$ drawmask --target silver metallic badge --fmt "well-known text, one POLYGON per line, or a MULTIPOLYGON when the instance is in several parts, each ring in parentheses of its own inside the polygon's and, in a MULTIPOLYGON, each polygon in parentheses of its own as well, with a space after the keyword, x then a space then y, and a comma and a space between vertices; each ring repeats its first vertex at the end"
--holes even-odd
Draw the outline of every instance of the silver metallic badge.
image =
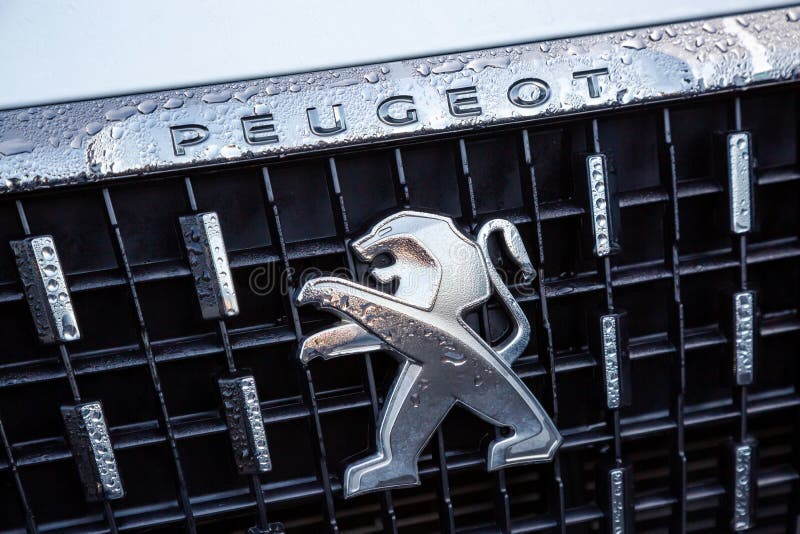
POLYGON ((500 232, 508 254, 530 280, 536 276, 516 227, 503 219, 490 220, 481 227, 475 242, 460 232, 449 217, 405 210, 384 219, 351 245, 358 258, 366 263, 385 253, 395 260, 391 265, 372 269, 371 274, 381 283, 395 282, 396 290, 393 295, 338 277, 321 277, 305 283, 296 298, 299 305, 310 304, 343 317, 341 323, 305 338, 298 353, 304 363, 318 356, 324 359, 376 350, 387 350, 401 361, 400 371, 383 406, 377 428, 377 452, 348 466, 344 476, 344 493, 346 498, 372 491, 419 484, 418 455, 453 405, 461 404, 492 425, 510 427, 513 432, 490 443, 486 468, 493 470, 516 464, 550 461, 563 439, 546 412, 510 366, 528 344, 530 324, 488 257, 488 240, 491 233, 500 232), (494 290, 512 319, 513 331, 500 345, 492 347, 465 323, 464 314, 487 302, 494 290))

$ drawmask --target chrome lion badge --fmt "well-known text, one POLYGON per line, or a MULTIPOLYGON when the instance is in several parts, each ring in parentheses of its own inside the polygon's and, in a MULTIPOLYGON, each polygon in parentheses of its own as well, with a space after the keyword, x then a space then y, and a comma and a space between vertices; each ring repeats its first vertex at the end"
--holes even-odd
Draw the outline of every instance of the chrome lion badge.
POLYGON ((393 295, 337 277, 319 277, 304 284, 297 296, 298 305, 311 304, 342 317, 342 322, 305 338, 300 347, 299 356, 305 363, 318 356, 324 359, 379 350, 391 352, 402 364, 382 408, 377 427, 377 452, 348 466, 343 477, 344 495, 350 497, 368 492, 420 484, 417 457, 453 405, 461 404, 492 425, 511 428, 511 432, 489 444, 487 467, 491 471, 511 465, 551 460, 563 439, 546 412, 510 366, 527 345, 531 326, 489 258, 488 245, 489 236, 498 231, 510 256, 530 281, 536 275, 515 225, 499 218, 483 224, 475 242, 461 232, 450 218, 422 212, 402 211, 380 221, 365 235, 351 244, 359 260, 369 262, 384 253, 393 258, 391 265, 372 269, 371 273, 380 283, 394 283, 393 295), (487 302, 494 291, 501 300, 513 323, 513 331, 498 345, 492 348, 464 321, 464 314, 487 302))

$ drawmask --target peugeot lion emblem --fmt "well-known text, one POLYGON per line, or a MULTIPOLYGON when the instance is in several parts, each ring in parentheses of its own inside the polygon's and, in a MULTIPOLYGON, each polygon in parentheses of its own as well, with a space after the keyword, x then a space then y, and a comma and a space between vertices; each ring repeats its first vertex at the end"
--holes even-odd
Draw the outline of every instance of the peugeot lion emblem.
POLYGON ((370 274, 379 282, 397 287, 393 294, 333 276, 320 277, 306 282, 297 294, 298 305, 310 304, 340 316, 343 321, 303 339, 298 355, 304 363, 320 356, 324 359, 379 350, 387 351, 400 360, 400 369, 382 408, 376 430, 377 452, 347 466, 344 476, 344 496, 350 497, 368 492, 420 484, 417 460, 424 446, 453 406, 459 403, 492 425, 510 428, 510 433, 493 441, 488 448, 487 468, 491 471, 512 465, 551 460, 563 439, 547 413, 510 366, 526 347, 530 336, 530 324, 489 258, 488 247, 490 234, 499 233, 507 251, 529 281, 536 275, 515 225, 503 219, 493 219, 482 225, 475 241, 463 234, 449 217, 414 211, 403 211, 384 218, 351 245, 359 261, 370 262, 383 253, 394 258, 390 266, 374 267, 370 274), (513 329, 504 341, 493 348, 465 322, 464 314, 487 302, 494 291, 511 317, 513 329))

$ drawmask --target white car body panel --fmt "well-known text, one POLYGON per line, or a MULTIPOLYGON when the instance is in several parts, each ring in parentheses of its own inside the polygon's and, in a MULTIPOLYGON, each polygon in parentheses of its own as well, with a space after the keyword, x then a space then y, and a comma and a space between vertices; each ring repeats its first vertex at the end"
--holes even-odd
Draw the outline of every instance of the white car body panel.
POLYGON ((56 2, 41 0, 7 0, 0 4, 0 60, 4 73, 0 109, 59 102, 299 72, 597 32, 786 5, 772 0, 673 0, 659 3, 639 0, 512 0, 494 3, 483 0, 406 0, 401 3, 377 3, 372 0, 284 2, 249 2, 241 0, 184 0, 174 1, 140 0, 134 3, 87 0, 56 2))

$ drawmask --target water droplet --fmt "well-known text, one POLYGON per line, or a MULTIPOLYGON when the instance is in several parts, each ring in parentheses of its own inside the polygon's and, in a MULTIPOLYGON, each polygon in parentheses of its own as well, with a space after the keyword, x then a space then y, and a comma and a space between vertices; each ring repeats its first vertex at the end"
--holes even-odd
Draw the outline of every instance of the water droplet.
POLYGON ((132 106, 124 106, 124 107, 106 112, 105 116, 106 120, 111 121, 121 121, 126 119, 130 117, 135 114, 137 110, 132 106))
POLYGON ((10 139, 0 142, 0 154, 8 156, 21 153, 30 152, 34 149, 34 143, 22 139, 17 138, 13 139, 10 139))
POLYGON ((85 127, 85 132, 91 136, 96 134, 103 128, 103 124, 96 121, 88 123, 85 127))
POLYGON ((57 273, 57 269, 54 264, 49 264, 44 266, 43 270, 46 276, 53 276, 57 273))
POLYGON ((447 364, 456 366, 460 366, 467 362, 464 354, 458 353, 451 351, 447 351, 441 358, 441 362, 447 364))
POLYGON ((63 325, 63 335, 65 340, 72 340, 76 339, 77 335, 77 329, 74 324, 68 323, 63 325))
POLYGON ((59 286, 59 282, 55 279, 49 279, 46 285, 47 290, 51 292, 58 290, 59 286))
POLYGON ((143 114, 147 114, 151 113, 156 109, 157 105, 155 101, 151 99, 149 99, 141 102, 137 107, 138 111, 143 114))
POLYGON ((216 103, 221 103, 226 102, 231 99, 231 91, 227 90, 216 92, 211 92, 204 95, 201 100, 205 103, 209 104, 216 103))
POLYGON ((645 49, 646 45, 642 39, 635 37, 637 38, 627 39, 622 42, 622 47, 635 50, 640 50, 645 49))
POLYGON ((433 68, 432 72, 436 74, 445 74, 457 72, 461 71, 464 67, 463 63, 457 60, 448 60, 433 68))
POLYGON ((663 36, 663 32, 659 29, 654 29, 656 30, 651 31, 649 35, 649 39, 652 41, 657 42, 661 40, 663 36))
POLYGON ((41 249, 42 258, 48 261, 53 259, 55 255, 55 252, 53 248, 48 246, 46 246, 41 249))
POLYGON ((252 85, 241 91, 237 92, 233 95, 234 99, 238 100, 240 102, 244 103, 248 101, 251 97, 256 95, 259 91, 259 87, 252 85))
POLYGON ((175 109, 179 108, 183 106, 184 102, 181 98, 169 98, 165 104, 162 106, 166 109, 175 109))
POLYGON ((364 77, 365 80, 370 83, 376 83, 379 81, 379 77, 377 73, 375 72, 368 72, 364 77))

